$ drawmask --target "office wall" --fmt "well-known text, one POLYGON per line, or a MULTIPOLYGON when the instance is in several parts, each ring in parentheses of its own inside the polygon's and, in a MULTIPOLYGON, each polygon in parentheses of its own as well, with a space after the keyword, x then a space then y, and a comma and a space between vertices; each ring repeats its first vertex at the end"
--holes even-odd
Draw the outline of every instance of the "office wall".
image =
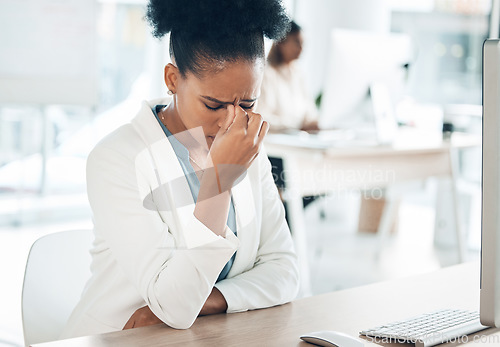
POLYGON ((3 0, 0 21, 2 28, 0 35, 0 42, 3 54, 0 54, 0 102, 14 103, 53 104, 72 104, 95 105, 97 101, 96 77, 95 3, 91 0, 68 0, 63 2, 55 0, 3 0))

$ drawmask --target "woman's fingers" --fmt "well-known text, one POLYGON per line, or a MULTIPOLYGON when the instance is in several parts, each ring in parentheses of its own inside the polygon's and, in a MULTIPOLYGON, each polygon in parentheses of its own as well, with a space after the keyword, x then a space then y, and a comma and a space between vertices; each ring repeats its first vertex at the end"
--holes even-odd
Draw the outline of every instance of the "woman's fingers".
POLYGON ((268 131, 269 127, 268 123, 264 121, 260 114, 249 111, 247 112, 239 106, 228 105, 228 115, 234 114, 232 123, 226 118, 218 134, 220 134, 214 143, 210 151, 211 159, 214 164, 236 164, 247 169, 255 157, 258 153, 263 140, 268 131))
POLYGON ((258 137, 259 137, 259 142, 262 142, 264 138, 268 132, 270 127, 268 122, 264 121, 262 124, 258 137))
POLYGON ((249 116, 248 127, 248 134, 257 138, 259 134, 261 128, 264 121, 262 116, 260 114, 256 113, 250 112, 248 116, 249 116))
POLYGON ((235 107, 232 105, 228 105, 227 110, 226 118, 224 120, 219 130, 219 133, 225 133, 233 123, 236 115, 235 112, 235 107))
POLYGON ((262 116, 260 114, 252 113, 250 116, 248 131, 249 135, 253 135, 255 140, 254 141, 255 144, 260 146, 264 138, 267 134, 269 130, 269 124, 265 121, 264 121, 262 116))
POLYGON ((265 137, 269 129, 269 125, 263 118, 260 114, 253 113, 248 117, 250 117, 248 131, 248 136, 253 136, 254 140, 254 147, 255 153, 251 159, 250 163, 257 157, 260 151, 260 148, 265 137))
POLYGON ((237 128, 241 128, 246 129, 248 125, 248 119, 247 112, 240 107, 241 106, 236 106, 235 109, 235 115, 234 124, 237 128))

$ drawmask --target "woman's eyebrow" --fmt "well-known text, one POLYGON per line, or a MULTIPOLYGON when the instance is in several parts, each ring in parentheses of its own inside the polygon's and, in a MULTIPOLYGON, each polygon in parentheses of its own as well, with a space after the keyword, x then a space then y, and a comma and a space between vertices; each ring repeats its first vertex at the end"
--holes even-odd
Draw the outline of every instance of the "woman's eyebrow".
MULTIPOLYGON (((235 102, 227 102, 221 101, 217 99, 213 98, 209 96, 204 96, 202 95, 201 97, 207 100, 217 103, 225 105, 232 104, 235 102)), ((257 100, 257 98, 253 98, 255 99, 250 99, 241 100, 239 101, 243 102, 251 103, 257 100)))

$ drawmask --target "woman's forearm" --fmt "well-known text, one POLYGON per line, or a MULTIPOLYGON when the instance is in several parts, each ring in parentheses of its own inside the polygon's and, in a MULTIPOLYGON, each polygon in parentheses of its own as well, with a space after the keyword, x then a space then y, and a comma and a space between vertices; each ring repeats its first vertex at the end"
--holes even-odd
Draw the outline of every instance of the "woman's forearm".
POLYGON ((230 203, 230 191, 231 183, 228 183, 228 180, 221 180, 214 167, 209 167, 204 171, 200 184, 200 189, 194 212, 195 217, 213 232, 218 235, 224 236, 225 225, 227 221, 230 203))
MULTIPOLYGON (((123 330, 159 324, 163 323, 151 310, 147 305, 135 311, 134 313, 129 319, 123 328, 123 330)), ((208 315, 222 313, 226 312, 227 308, 227 303, 224 297, 218 289, 214 287, 211 293, 207 299, 198 316, 208 315)))

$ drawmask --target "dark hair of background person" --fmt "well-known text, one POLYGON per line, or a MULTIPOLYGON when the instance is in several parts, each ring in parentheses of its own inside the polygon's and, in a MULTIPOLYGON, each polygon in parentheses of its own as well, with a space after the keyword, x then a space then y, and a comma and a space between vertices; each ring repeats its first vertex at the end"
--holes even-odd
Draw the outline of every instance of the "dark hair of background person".
POLYGON ((274 40, 278 40, 285 36, 290 27, 290 21, 282 5, 281 0, 150 0, 147 9, 146 18, 153 30, 153 36, 160 38, 170 32, 170 56, 184 78, 189 71, 198 77, 202 77, 204 72, 216 72, 224 68, 224 63, 244 59, 249 62, 259 58, 264 59, 264 36, 274 40))
POLYGON ((302 29, 296 22, 292 21, 290 23, 290 28, 285 37, 278 41, 274 42, 269 52, 267 60, 269 64, 275 67, 282 65, 284 61, 280 48, 280 44, 284 41, 291 35, 301 32, 302 29))

